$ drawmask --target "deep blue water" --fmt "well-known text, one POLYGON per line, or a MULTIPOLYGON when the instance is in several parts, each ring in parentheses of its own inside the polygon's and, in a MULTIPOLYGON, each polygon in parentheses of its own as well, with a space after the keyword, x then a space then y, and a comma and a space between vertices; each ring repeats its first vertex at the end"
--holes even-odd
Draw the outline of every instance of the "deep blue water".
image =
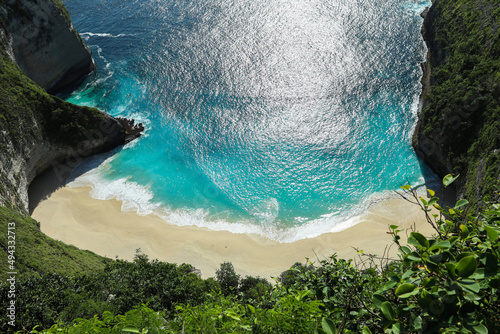
POLYGON ((146 135, 138 141, 128 145, 99 166, 76 180, 72 186, 92 184, 94 197, 103 199, 116 197, 125 201, 124 209, 134 209, 143 214, 153 212, 176 224, 203 226, 240 232, 257 232, 282 241, 290 241, 341 228, 373 202, 384 198, 408 181, 414 184, 423 183, 422 168, 411 147, 411 136, 415 124, 421 72, 419 64, 424 58, 420 12, 431 2, 420 0, 196 0, 89 0, 85 1, 65 0, 75 26, 93 53, 97 68, 67 99, 72 102, 97 107, 111 114, 133 118, 146 124, 146 135))

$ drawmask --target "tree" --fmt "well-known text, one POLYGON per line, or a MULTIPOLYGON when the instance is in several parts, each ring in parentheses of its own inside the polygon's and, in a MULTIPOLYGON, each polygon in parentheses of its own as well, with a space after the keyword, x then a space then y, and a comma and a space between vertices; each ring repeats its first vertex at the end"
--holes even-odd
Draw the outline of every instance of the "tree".
POLYGON ((224 293, 224 295, 234 294, 237 292, 240 280, 240 275, 237 275, 231 262, 225 262, 220 265, 220 269, 216 270, 216 280, 220 283, 222 292, 224 293))

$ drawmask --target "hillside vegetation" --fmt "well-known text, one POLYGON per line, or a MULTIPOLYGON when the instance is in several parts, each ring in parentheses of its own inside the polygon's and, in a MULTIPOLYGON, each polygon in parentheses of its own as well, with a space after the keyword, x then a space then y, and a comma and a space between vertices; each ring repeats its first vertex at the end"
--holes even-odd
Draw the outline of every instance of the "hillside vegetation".
POLYGON ((39 277, 49 273, 55 273, 67 275, 74 275, 104 268, 104 266, 113 260, 101 257, 89 251, 85 251, 52 239, 48 237, 40 231, 40 224, 36 221, 28 217, 24 217, 19 213, 4 207, 0 207, 0 224, 1 228, 0 239, 0 247, 2 250, 2 256, 0 260, 0 281, 5 282, 8 277, 9 267, 8 254, 8 240, 15 240, 15 268, 18 273, 17 277, 20 279, 31 277, 39 277), (11 231, 15 232, 15 239, 8 239, 8 226, 15 226, 11 231))
POLYGON ((40 230, 39 223, 26 216, 25 209, 19 195, 19 183, 22 176, 7 169, 8 165, 24 154, 28 154, 33 146, 45 141, 56 147, 69 147, 76 146, 88 137, 89 132, 98 127, 104 115, 96 109, 76 106, 65 102, 58 98, 48 94, 27 77, 23 73, 7 56, 0 48, 0 146, 1 162, 8 162, 0 167, 0 204, 5 205, 0 207, 0 277, 3 283, 7 277, 8 239, 8 224, 15 224, 16 248, 15 253, 16 269, 19 273, 18 278, 43 275, 47 273, 74 274, 103 268, 110 260, 87 251, 83 251, 45 236, 40 230))
MULTIPOLYGON (((257 277, 240 277, 229 263, 223 263, 213 279, 202 280, 192 266, 171 264, 149 259, 139 251, 133 262, 109 260, 51 239, 42 234, 37 222, 27 217, 11 180, 19 177, 2 170, 0 194, 1 259, 0 307, 6 316, 0 326, 0 332, 45 333, 299 333, 500 333, 500 226, 500 206, 496 189, 498 177, 498 98, 500 94, 499 55, 499 0, 436 0, 426 20, 426 41, 431 44, 430 67, 430 90, 425 97, 426 105, 421 116, 419 140, 427 139, 435 145, 425 158, 442 174, 462 172, 463 178, 448 174, 443 179, 443 187, 458 183, 459 192, 471 201, 461 199, 451 208, 446 208, 430 189, 426 198, 419 198, 410 186, 402 186, 407 198, 422 208, 422 213, 435 228, 435 235, 430 238, 415 231, 402 231, 396 226, 389 226, 389 235, 399 248, 399 258, 393 259, 361 254, 358 260, 343 260, 334 255, 323 261, 298 263, 280 275, 272 285, 265 279, 257 277), (438 214, 432 215, 429 208, 437 208, 438 214), (18 272, 12 281, 12 270, 18 272)), ((22 74, 18 67, 0 50, 0 148, 3 159, 25 149, 24 144, 47 139, 53 143, 76 145, 102 115, 97 110, 73 106, 47 94, 22 74)))
POLYGON ((462 178, 457 182, 459 197, 466 197, 474 207, 492 198, 495 190, 494 186, 500 175, 500 0, 436 0, 430 10, 424 22, 423 34, 429 47, 429 55, 430 87, 427 87, 429 93, 424 96, 424 108, 420 117, 421 123, 413 141, 416 151, 441 176, 450 173, 461 174, 462 178))
MULTIPOLYGON (((10 272, 16 272, 16 279, 21 280, 53 273, 63 275, 76 275, 101 269, 112 260, 101 257, 91 252, 81 250, 50 238, 40 232, 40 224, 27 216, 27 187, 32 178, 52 163, 62 162, 68 156, 78 159, 95 151, 105 149, 107 145, 117 145, 124 141, 125 132, 120 124, 97 109, 75 106, 47 93, 24 74, 8 55, 10 35, 3 14, 15 14, 12 6, 22 6, 22 1, 0 1, 0 80, 0 270, 0 277, 2 284, 6 284, 6 279, 11 277, 10 272), (105 132, 102 128, 103 124, 109 125, 105 132), (96 134, 100 136, 96 141, 96 134), (54 152, 58 152, 49 157, 54 152)), ((57 5, 69 21, 69 17, 61 1, 57 0, 57 5)))

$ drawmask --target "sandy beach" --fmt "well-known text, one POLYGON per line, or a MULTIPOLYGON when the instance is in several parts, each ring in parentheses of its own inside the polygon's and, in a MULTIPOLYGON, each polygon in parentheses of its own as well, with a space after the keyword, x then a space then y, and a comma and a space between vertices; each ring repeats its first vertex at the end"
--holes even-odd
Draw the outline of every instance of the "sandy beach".
MULTIPOLYGON (((33 210, 32 217, 40 222, 42 231, 50 237, 106 257, 132 260, 138 248, 150 258, 179 264, 188 263, 200 269, 204 278, 213 277, 222 262, 232 262, 237 273, 243 276, 248 275, 258 276, 270 279, 277 276, 296 262, 305 262, 307 258, 316 262, 336 253, 342 258, 357 258, 356 248, 361 249, 366 253, 382 255, 387 247, 393 244, 391 236, 387 234, 389 225, 394 224, 405 230, 415 226, 417 230, 426 235, 431 235, 433 231, 418 207, 402 199, 392 199, 373 204, 367 213, 359 217, 359 223, 343 231, 323 234, 318 237, 300 240, 292 243, 281 243, 267 239, 258 235, 238 234, 195 227, 180 227, 169 223, 154 215, 141 216, 133 212, 121 212, 122 203, 117 200, 96 200, 89 195, 91 187, 72 188, 65 186, 57 188, 49 175, 36 181, 30 190, 31 201, 38 204, 33 210)), ((390 255, 395 257, 397 253, 396 247, 392 246, 389 250, 390 255)))

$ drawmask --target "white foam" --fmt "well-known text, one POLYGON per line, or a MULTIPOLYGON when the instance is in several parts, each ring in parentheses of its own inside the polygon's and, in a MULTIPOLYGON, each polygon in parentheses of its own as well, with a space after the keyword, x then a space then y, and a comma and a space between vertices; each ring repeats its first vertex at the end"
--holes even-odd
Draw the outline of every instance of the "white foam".
POLYGON ((131 36, 136 36, 136 34, 121 34, 115 35, 108 33, 101 33, 83 32, 85 33, 80 33, 81 36, 85 36, 96 37, 94 36, 101 37, 106 37, 115 38, 131 36))
POLYGON ((140 185, 125 178, 109 181, 104 179, 101 175, 106 173, 110 167, 110 163, 114 158, 114 154, 106 159, 106 155, 99 155, 86 160, 72 172, 79 173, 83 170, 85 170, 94 165, 100 163, 98 167, 90 170, 77 177, 72 179, 67 185, 72 188, 88 186, 92 187, 90 194, 91 197, 102 200, 116 199, 122 201, 122 211, 133 211, 140 215, 145 215, 153 213, 160 205, 152 203, 153 195, 149 188, 140 185), (104 157, 105 160, 101 162, 104 157))
MULTIPOLYGON (((331 213, 296 227, 277 227, 272 225, 271 217, 275 217, 277 201, 270 199, 268 205, 272 209, 265 224, 258 225, 251 221, 245 221, 231 222, 221 219, 214 220, 206 210, 200 209, 172 209, 153 201, 154 196, 149 187, 140 185, 127 178, 123 178, 116 180, 107 180, 103 177, 109 168, 109 163, 114 159, 114 155, 101 155, 86 161, 74 171, 78 173, 101 162, 98 167, 90 170, 72 180, 67 186, 73 187, 92 186, 90 194, 93 198, 103 200, 116 199, 123 202, 120 210, 128 212, 135 212, 139 215, 155 214, 167 222, 180 226, 195 226, 216 231, 227 231, 239 234, 255 234, 284 243, 290 243, 302 239, 313 238, 325 233, 342 231, 359 223, 363 213, 376 203, 393 198, 400 198, 396 191, 385 191, 373 194, 354 208, 351 208, 349 213, 342 215, 331 213)), ((425 194, 425 186, 418 189, 419 195, 425 194)), ((411 186, 423 185, 423 179, 411 186)))

